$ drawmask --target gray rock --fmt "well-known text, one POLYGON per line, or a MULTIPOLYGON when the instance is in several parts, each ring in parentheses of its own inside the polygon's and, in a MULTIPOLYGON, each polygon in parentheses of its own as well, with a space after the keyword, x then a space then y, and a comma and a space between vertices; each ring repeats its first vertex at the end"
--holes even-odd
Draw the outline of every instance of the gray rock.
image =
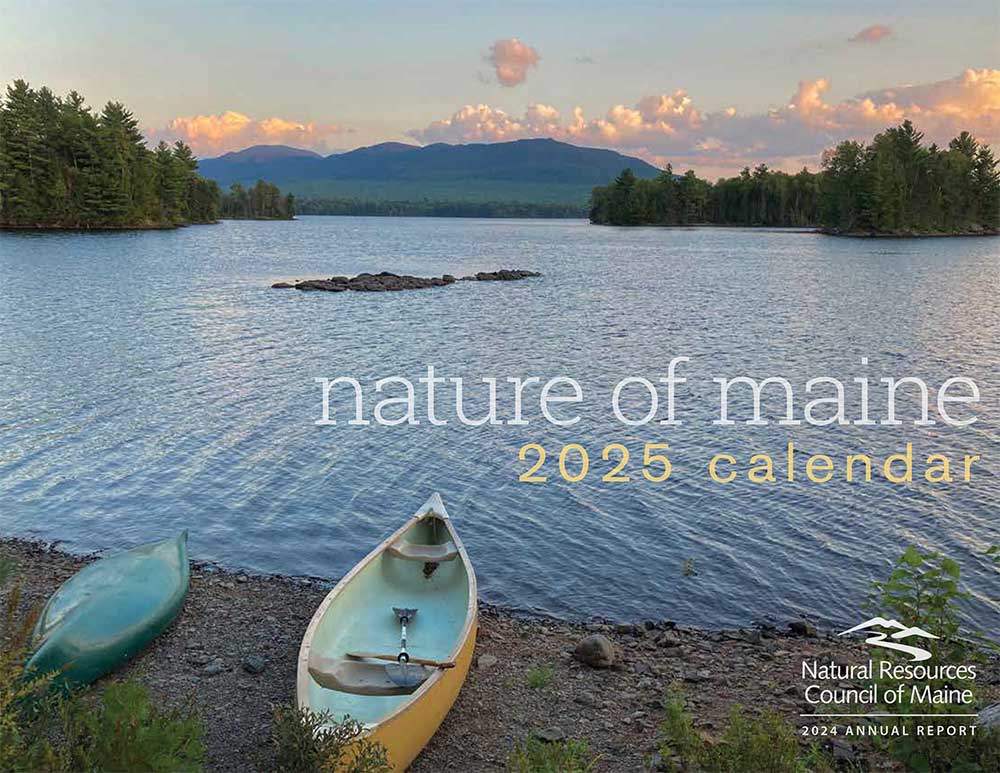
POLYGON ((263 673, 266 668, 266 662, 263 657, 256 655, 252 655, 244 658, 242 665, 244 671, 251 674, 257 675, 263 673))
POLYGON ((207 665, 202 669, 202 673, 206 676, 212 677, 222 673, 226 670, 224 664, 219 660, 217 659, 207 665))
POLYGON ((857 755, 854 746, 845 740, 838 738, 832 738, 829 742, 829 748, 832 755, 837 762, 849 763, 855 761, 857 755))
POLYGON ((579 661, 594 668, 608 668, 615 664, 615 654, 614 647, 608 639, 601 634, 591 634, 582 639, 577 645, 574 652, 574 657, 579 661))
POLYGON ((788 627, 790 632, 795 635, 800 636, 813 638, 817 636, 817 632, 815 626, 804 620, 798 620, 790 623, 788 627))
POLYGON ((477 668, 484 670, 488 670, 497 665, 499 659, 495 656, 490 654, 481 654, 477 660, 477 668))
POLYGON ((557 727, 550 727, 533 731, 532 736, 545 743, 556 743, 565 740, 566 736, 563 730, 557 727))
MULTIPOLYGON (((447 274, 440 277, 420 277, 405 275, 397 275, 390 272, 381 272, 377 274, 363 273, 351 278, 344 276, 336 276, 325 279, 315 279, 300 281, 295 283, 279 282, 272 284, 272 288, 281 289, 293 288, 303 291, 343 292, 348 291, 373 292, 382 292, 433 288, 453 284, 456 280, 454 276, 447 274)), ((510 281, 540 276, 538 272, 502 269, 496 272, 481 272, 473 276, 463 277, 463 280, 480 281, 510 281)))
POLYGON ((994 729, 1000 729, 1000 703, 996 703, 991 705, 980 711, 977 724, 982 727, 994 729))

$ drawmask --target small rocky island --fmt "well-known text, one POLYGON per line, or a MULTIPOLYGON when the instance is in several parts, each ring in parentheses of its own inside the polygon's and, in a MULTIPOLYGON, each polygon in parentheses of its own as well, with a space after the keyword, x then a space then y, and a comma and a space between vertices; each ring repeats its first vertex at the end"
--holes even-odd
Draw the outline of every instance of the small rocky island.
POLYGON ((336 276, 325 279, 314 279, 291 282, 277 282, 270 287, 277 289, 296 289, 304 291, 318 290, 332 292, 356 291, 363 292, 381 292, 432 288, 446 286, 459 281, 512 281, 541 276, 540 272, 524 270, 502 269, 495 272, 479 272, 474 275, 463 276, 460 280, 449 274, 438 277, 421 277, 383 272, 377 274, 363 273, 354 277, 336 276))

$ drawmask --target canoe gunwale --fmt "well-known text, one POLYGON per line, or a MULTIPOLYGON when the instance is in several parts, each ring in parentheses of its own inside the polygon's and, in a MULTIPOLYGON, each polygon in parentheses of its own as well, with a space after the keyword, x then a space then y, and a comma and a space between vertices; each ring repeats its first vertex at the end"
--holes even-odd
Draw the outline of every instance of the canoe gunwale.
MULTIPOLYGON (((309 659, 314 635, 330 606, 348 584, 364 569, 386 551, 388 547, 399 539, 416 524, 425 518, 438 517, 445 525, 465 567, 469 589, 465 621, 452 650, 444 660, 453 661, 458 658, 476 626, 478 610, 477 582, 473 568, 464 545, 451 523, 450 518, 439 494, 434 493, 404 524, 381 542, 349 571, 326 596, 317 608, 304 634, 300 649, 297 667, 297 703, 300 708, 313 709, 309 697, 309 686, 312 679, 308 669, 309 659)), ((434 673, 416 690, 390 712, 375 722, 364 725, 368 734, 403 713, 435 687, 447 672, 437 668, 434 673)))

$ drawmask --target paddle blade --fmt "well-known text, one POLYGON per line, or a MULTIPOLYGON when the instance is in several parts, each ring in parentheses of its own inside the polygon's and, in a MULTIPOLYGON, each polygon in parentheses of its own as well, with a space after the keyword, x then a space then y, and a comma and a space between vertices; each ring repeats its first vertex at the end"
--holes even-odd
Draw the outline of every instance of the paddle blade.
POLYGON ((395 684, 400 687, 410 689, 417 687, 427 678, 427 673, 423 667, 404 663, 395 663, 385 665, 386 676, 395 684))

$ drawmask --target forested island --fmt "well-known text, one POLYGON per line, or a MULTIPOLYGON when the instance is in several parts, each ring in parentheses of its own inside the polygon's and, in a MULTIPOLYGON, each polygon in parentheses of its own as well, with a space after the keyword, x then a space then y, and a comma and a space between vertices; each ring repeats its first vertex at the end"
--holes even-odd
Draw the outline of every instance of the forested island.
POLYGON ((293 220, 296 210, 295 197, 290 193, 284 196, 276 185, 258 179, 254 187, 245 190, 240 183, 233 184, 228 193, 221 198, 219 217, 225 219, 293 220))
POLYGON ((23 79, 9 85, 0 104, 0 228, 100 229, 105 228, 165 228, 215 222, 221 217, 291 217, 295 200, 282 196, 275 186, 261 182, 244 197, 231 193, 223 198, 216 182, 198 175, 198 162, 190 148, 180 140, 172 145, 161 142, 150 151, 132 113, 121 103, 109 102, 99 114, 91 110, 76 91, 61 99, 48 88, 32 89, 23 79))
POLYGON ((855 235, 995 234, 1000 230, 1000 176, 992 150, 965 132, 951 141, 946 149, 923 145, 923 135, 908 120, 875 136, 869 144, 846 140, 824 155, 821 172, 812 173, 805 169, 793 175, 759 166, 752 170, 745 168, 739 176, 711 182, 697 177, 692 170, 678 177, 670 167, 653 180, 638 179, 628 168, 611 184, 593 189, 590 217, 592 223, 614 225, 708 225, 794 227, 818 227, 829 233, 855 235))

